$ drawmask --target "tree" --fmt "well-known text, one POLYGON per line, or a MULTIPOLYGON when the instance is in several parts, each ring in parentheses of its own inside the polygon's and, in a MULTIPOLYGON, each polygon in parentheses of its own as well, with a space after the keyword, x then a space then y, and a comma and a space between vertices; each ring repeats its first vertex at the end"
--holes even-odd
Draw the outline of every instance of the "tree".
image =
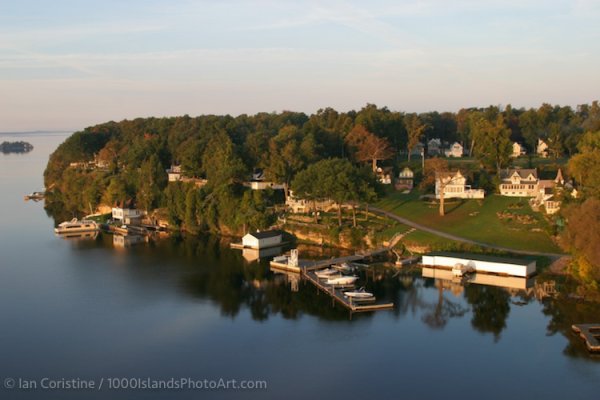
POLYGON ((568 167, 569 173, 582 185, 583 191, 586 195, 591 196, 600 197, 600 131, 592 133, 590 131, 583 136, 578 146, 580 153, 575 155, 569 160, 568 167))
POLYGON ((425 168, 422 182, 421 182, 420 186, 422 190, 431 189, 433 186, 439 193, 439 216, 445 216, 445 190, 446 186, 454 182, 454 175, 449 172, 448 162, 444 159, 435 157, 425 160, 425 168))
POLYGON ((567 208, 564 213, 567 221, 566 228, 563 233, 562 240, 563 246, 567 249, 573 251, 578 258, 577 264, 585 270, 578 271, 584 278, 600 280, 600 200, 596 198, 589 198, 580 205, 574 204, 567 208))
POLYGON ((420 141, 424 133, 428 126, 421 121, 417 114, 409 114, 405 116, 404 121, 408 137, 407 144, 408 160, 410 162, 411 152, 420 141))
POLYGON ((289 188, 291 181, 295 174, 305 166, 307 162, 313 161, 317 156, 316 144, 312 136, 304 136, 296 126, 290 125, 281 128, 278 134, 269 141, 269 151, 267 169, 266 168, 267 177, 283 184, 286 200, 289 194, 289 188))
POLYGON ((158 206, 162 192, 167 183, 167 178, 164 169, 157 156, 153 154, 150 158, 142 163, 139 175, 137 179, 138 187, 136 195, 136 204, 142 209, 150 211, 158 206))
POLYGON ((233 143, 225 131, 220 131, 210 140, 204 153, 202 160, 203 168, 210 185, 213 187, 224 185, 229 185, 240 182, 244 179, 246 172, 246 168, 241 159, 237 154, 233 143))
POLYGON ((372 164, 372 169, 374 173, 377 169, 377 160, 386 160, 392 158, 395 153, 388 140, 384 138, 381 138, 370 132, 363 125, 356 125, 346 137, 346 142, 353 151, 354 156, 357 161, 362 162, 370 161, 372 164))
POLYGON ((476 143, 475 148, 475 155, 485 167, 498 171, 509 163, 512 150, 512 144, 510 140, 510 130, 505 124, 503 116, 499 114, 492 123, 481 115, 475 116, 472 122, 472 134, 476 143))

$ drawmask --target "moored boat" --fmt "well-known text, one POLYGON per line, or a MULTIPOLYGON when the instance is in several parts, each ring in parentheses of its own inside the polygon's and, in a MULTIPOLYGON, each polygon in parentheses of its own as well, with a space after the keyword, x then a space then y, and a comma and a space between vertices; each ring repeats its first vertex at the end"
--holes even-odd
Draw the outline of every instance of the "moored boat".
POLYGON ((365 300, 374 298, 374 297, 373 293, 367 292, 365 290, 363 286, 362 288, 352 291, 346 291, 342 293, 347 297, 354 299, 358 299, 365 300))
POLYGON ((315 272, 315 275, 319 278, 325 279, 329 279, 334 276, 336 276, 341 277, 341 276, 340 272, 336 269, 332 268, 329 268, 321 270, 315 272))
POLYGON ((74 218, 70 221, 66 221, 59 224, 53 231, 58 234, 63 234, 75 232, 88 232, 95 231, 99 230, 99 226, 95 221, 91 220, 78 220, 77 218, 74 218))
POLYGON ((357 276, 342 276, 335 278, 329 279, 325 282, 329 285, 337 285, 341 286, 354 284, 358 278, 357 276))

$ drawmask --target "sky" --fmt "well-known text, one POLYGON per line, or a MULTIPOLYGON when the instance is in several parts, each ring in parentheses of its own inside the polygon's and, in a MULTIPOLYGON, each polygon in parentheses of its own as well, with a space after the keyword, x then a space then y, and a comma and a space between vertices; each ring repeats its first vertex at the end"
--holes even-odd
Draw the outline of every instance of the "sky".
POLYGON ((409 0, 249 1, 57 0, 0 0, 0 131, 77 130, 99 123, 139 117, 214 114, 249 114, 287 110, 311 113, 328 106, 344 112, 371 103, 404 112, 456 111, 463 107, 511 104, 515 107, 536 107, 545 102, 572 106, 600 99, 600 0, 409 0))

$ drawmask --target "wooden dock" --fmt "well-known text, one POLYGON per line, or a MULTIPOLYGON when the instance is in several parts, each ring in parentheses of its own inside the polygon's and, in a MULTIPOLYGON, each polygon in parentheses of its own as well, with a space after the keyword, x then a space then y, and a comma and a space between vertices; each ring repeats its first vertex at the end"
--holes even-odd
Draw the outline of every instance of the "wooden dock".
POLYGON ((364 302, 355 302, 343 295, 343 289, 337 289, 331 285, 327 285, 320 281, 313 270, 303 269, 302 272, 302 277, 317 287, 317 288, 331 296, 334 301, 336 301, 353 312, 362 312, 393 309, 394 305, 393 303, 382 303, 364 304, 364 302))
POLYGON ((572 325, 572 329, 577 333, 579 333, 580 337, 585 340, 588 351, 593 352, 600 352, 600 323, 593 324, 576 324, 572 325))

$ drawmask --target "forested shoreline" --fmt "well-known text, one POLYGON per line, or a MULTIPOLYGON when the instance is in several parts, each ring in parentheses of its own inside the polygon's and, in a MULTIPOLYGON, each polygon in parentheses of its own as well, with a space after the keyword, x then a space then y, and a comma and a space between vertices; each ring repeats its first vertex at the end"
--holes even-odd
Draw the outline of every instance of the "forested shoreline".
MULTIPOLYGON (((44 176, 46 187, 50 189, 48 201, 71 211, 87 211, 102 205, 118 205, 162 211, 173 225, 191 232, 207 231, 238 234, 244 230, 268 227, 277 219, 277 208, 273 207, 284 202, 282 196, 272 190, 253 191, 243 186, 255 169, 261 168, 268 180, 282 184, 286 197, 293 188, 306 199, 339 195, 335 202, 369 203, 382 193, 372 172, 377 166, 388 167, 395 175, 410 159, 411 149, 435 137, 446 143, 460 142, 486 176, 493 176, 511 163, 510 150, 513 141, 523 144, 530 155, 540 138, 547 143, 550 158, 568 158, 568 172, 584 195, 565 211, 565 215, 578 213, 583 202, 593 209, 600 193, 600 105, 596 102, 575 107, 544 104, 537 108, 525 109, 510 106, 462 109, 457 112, 402 113, 368 104, 358 111, 339 112, 328 107, 310 115, 289 111, 251 115, 148 118, 103 123, 74 133, 51 155, 44 176), (208 180, 201 189, 188 182, 167 182, 166 168, 178 164, 187 177, 208 180), (73 164, 93 161, 98 168, 71 168, 73 164), (317 196, 317 180, 320 188, 327 187, 317 196), (342 173, 347 179, 334 179, 342 173)), ((574 248, 579 230, 569 231, 570 242, 564 246, 582 253, 593 265, 600 259, 596 249, 574 248)))

